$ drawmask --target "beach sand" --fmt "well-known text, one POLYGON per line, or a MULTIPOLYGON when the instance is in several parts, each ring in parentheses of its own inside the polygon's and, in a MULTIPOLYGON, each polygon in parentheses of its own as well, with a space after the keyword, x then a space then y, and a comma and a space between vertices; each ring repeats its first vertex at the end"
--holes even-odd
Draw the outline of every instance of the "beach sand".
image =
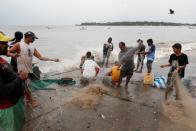
MULTIPOLYGON (((171 119, 165 114, 164 101, 164 90, 158 89, 151 87, 143 86, 142 82, 143 74, 139 74, 135 73, 132 78, 129 84, 129 99, 120 99, 124 96, 123 89, 125 81, 122 82, 122 89, 116 89, 109 87, 107 88, 107 92, 101 94, 100 96, 96 97, 96 101, 93 101, 94 96, 85 98, 81 95, 75 95, 77 93, 84 89, 79 85, 80 71, 76 70, 71 72, 62 74, 57 76, 51 76, 51 78, 71 77, 78 82, 73 86, 59 86, 54 84, 49 87, 57 89, 55 90, 45 90, 35 91, 34 93, 41 106, 38 107, 32 110, 27 107, 27 113, 26 122, 24 127, 24 131, 185 131, 189 131, 194 130, 188 124, 184 124, 176 120, 171 119), (84 108, 72 102, 75 97, 79 100, 78 96, 83 100, 87 100, 91 103, 96 103, 88 108, 84 108)), ((167 75, 168 69, 161 69, 159 66, 162 64, 167 63, 168 58, 162 58, 153 64, 153 71, 155 75, 167 75)), ((195 51, 189 51, 185 53, 187 53, 189 57, 189 66, 187 66, 186 73, 193 76, 193 70, 196 65, 196 55, 195 51)), ((102 80, 98 80, 93 83, 100 84, 102 80)), ((176 115, 178 119, 178 117, 181 112, 176 115)), ((142 71, 146 73, 146 70, 142 71)))

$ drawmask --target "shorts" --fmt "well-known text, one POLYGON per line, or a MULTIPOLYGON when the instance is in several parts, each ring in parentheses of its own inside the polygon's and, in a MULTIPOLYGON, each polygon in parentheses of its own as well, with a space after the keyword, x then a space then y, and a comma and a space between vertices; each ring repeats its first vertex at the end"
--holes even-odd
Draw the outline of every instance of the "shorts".
POLYGON ((147 60, 147 69, 150 70, 152 69, 152 65, 153 61, 151 60, 147 60))
POLYGON ((122 76, 120 77, 132 76, 133 74, 134 69, 129 69, 125 70, 121 70, 120 74, 122 76))

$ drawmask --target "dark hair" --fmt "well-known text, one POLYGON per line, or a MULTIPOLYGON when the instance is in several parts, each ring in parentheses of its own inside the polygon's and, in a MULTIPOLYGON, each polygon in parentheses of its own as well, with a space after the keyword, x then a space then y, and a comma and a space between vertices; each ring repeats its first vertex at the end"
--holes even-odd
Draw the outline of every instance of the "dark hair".
POLYGON ((19 31, 15 32, 15 39, 17 40, 21 40, 23 37, 23 33, 19 31))
POLYGON ((153 40, 152 39, 148 39, 147 42, 147 43, 152 44, 153 42, 153 40))
POLYGON ((36 34, 30 31, 29 31, 24 34, 25 38, 32 37, 35 39, 37 39, 39 38, 35 35, 36 34))
POLYGON ((108 43, 110 41, 112 41, 112 37, 109 37, 108 39, 108 43))
POLYGON ((88 58, 91 58, 91 52, 89 50, 86 54, 87 59, 88 58))
POLYGON ((139 39, 136 41, 139 42, 143 43, 143 40, 139 39))
POLYGON ((121 44, 123 46, 125 46, 125 43, 123 42, 118 43, 121 44))
POLYGON ((173 48, 181 49, 182 47, 183 46, 179 43, 175 43, 172 47, 173 48))

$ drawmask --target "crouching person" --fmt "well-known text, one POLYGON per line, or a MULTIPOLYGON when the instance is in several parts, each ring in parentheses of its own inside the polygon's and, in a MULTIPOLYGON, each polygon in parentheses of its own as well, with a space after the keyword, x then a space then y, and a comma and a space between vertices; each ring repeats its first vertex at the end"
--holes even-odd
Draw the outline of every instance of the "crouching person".
POLYGON ((82 76, 80 82, 82 85, 87 85, 90 81, 94 80, 92 81, 96 80, 96 78, 99 72, 100 68, 96 62, 91 59, 91 52, 87 52, 86 57, 87 58, 82 66, 82 76))

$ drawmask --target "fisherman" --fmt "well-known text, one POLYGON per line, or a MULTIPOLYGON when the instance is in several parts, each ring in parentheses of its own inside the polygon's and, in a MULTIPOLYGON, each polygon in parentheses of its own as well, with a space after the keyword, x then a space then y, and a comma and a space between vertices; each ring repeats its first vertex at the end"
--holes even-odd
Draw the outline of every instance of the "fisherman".
MULTIPOLYGON (((176 43, 172 46, 173 50, 174 53, 170 55, 169 61, 168 61, 169 63, 168 64, 164 64, 160 66, 161 68, 170 67, 171 67, 171 68, 168 74, 168 80, 172 77, 172 73, 176 70, 178 73, 178 75, 180 79, 183 78, 184 78, 185 70, 186 67, 189 62, 188 61, 188 56, 186 54, 182 53, 181 48, 182 50, 182 45, 180 43, 176 43)), ((173 87, 171 86, 167 86, 165 97, 165 99, 167 99, 167 95, 172 89, 173 91, 173 87)), ((176 94, 176 99, 180 98, 179 97, 178 91, 176 94)), ((167 85, 169 85, 169 80, 168 83, 167 85)))
MULTIPOLYGON (((84 63, 87 58, 87 52, 86 55, 81 57, 80 68, 81 70, 84 63)), ((94 60, 94 57, 91 53, 91 59, 94 60)))
POLYGON ((82 75, 81 82, 82 84, 83 80, 92 81, 90 80, 95 80, 97 75, 98 75, 98 73, 100 69, 100 68, 97 63, 93 60, 91 58, 91 53, 89 50, 86 54, 87 59, 85 61, 82 67, 82 75))
POLYGON ((118 57, 120 65, 120 69, 121 69, 119 81, 117 87, 120 87, 122 80, 123 77, 126 77, 126 82, 125 87, 127 94, 128 92, 128 84, 133 74, 134 68, 135 68, 134 61, 134 54, 137 50, 139 48, 133 47, 127 47, 124 42, 120 42, 119 45, 119 47, 121 51, 119 53, 118 57))
POLYGON ((149 48, 147 52, 140 52, 137 54, 143 54, 147 55, 147 72, 150 76, 152 69, 152 64, 155 59, 155 54, 156 48, 154 44, 153 45, 153 40, 152 39, 148 39, 147 41, 148 47, 149 48))
POLYGON ((182 78, 184 77, 186 65, 189 63, 188 60, 188 56, 181 51, 182 45, 179 43, 177 43, 172 46, 173 50, 174 53, 170 55, 169 62, 169 64, 162 65, 159 67, 163 68, 166 67, 170 67, 172 66, 172 62, 175 61, 177 61, 179 66, 178 66, 177 70, 178 70, 179 77, 182 78))
MULTIPOLYGON (((16 43, 21 42, 21 41, 23 37, 23 33, 19 31, 17 31, 16 33, 15 31, 15 36, 14 40, 9 46, 9 48, 13 47, 16 43)), ((14 71, 17 72, 18 72, 17 67, 17 59, 12 57, 10 63, 12 66, 14 71)))
POLYGON ((103 66, 107 66, 106 67, 108 66, 109 58, 111 54, 112 50, 113 52, 113 46, 112 39, 113 38, 109 37, 107 43, 106 42, 103 46, 103 66))
MULTIPOLYGON (((33 32, 29 31, 25 33, 24 36, 25 37, 23 42, 19 42, 14 45, 9 51, 9 53, 17 52, 15 53, 19 54, 17 58, 17 64, 18 72, 23 71, 29 74, 29 78, 31 79, 35 79, 37 78, 35 74, 33 73, 32 66, 33 56, 34 56, 41 60, 46 61, 53 61, 57 62, 60 60, 58 59, 53 59, 42 56, 35 47, 33 47, 32 43, 36 40, 34 39, 38 39, 36 35, 33 32)), ((38 104, 33 98, 31 94, 31 90, 29 84, 29 80, 27 80, 25 85, 27 86, 25 88, 27 100, 30 107, 31 106, 33 108, 39 105, 38 104)))
POLYGON ((143 45, 143 40, 139 39, 137 40, 138 46, 138 53, 137 66, 135 70, 135 72, 140 73, 142 73, 144 60, 145 58, 145 54, 141 54, 139 53, 145 52, 145 48, 146 48, 144 44, 143 45), (140 66, 140 70, 138 72, 138 70, 140 66))
MULTIPOLYGON (((28 74, 27 73, 19 72, 19 74, 13 71, 12 67, 8 63, 7 61, 0 57, 0 130, 5 131, 21 131, 23 127, 24 119, 24 110, 23 97, 24 89, 22 85, 23 81, 24 81, 28 78, 28 74)), ((11 39, 3 34, 4 33, 0 32, 0 56, 3 55, 7 56, 8 43, 11 39)))

